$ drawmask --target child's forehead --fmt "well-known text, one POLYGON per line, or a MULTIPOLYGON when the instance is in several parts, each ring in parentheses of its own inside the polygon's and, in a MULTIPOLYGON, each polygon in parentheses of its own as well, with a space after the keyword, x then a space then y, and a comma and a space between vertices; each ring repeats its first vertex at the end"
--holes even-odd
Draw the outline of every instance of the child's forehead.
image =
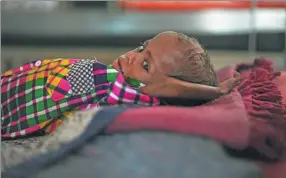
POLYGON ((152 39, 148 41, 154 44, 155 44, 156 49, 157 48, 168 48, 168 50, 173 50, 171 51, 178 49, 182 48, 180 47, 182 46, 178 44, 179 40, 179 37, 176 35, 171 34, 167 33, 163 33, 159 34, 152 39))
POLYGON ((152 52, 157 52, 164 56, 164 59, 166 56, 181 57, 182 57, 182 54, 187 50, 185 49, 190 48, 189 44, 182 43, 178 36, 176 32, 163 32, 154 37, 153 39, 147 41, 150 45, 151 43, 153 44, 149 46, 152 48, 152 52))
POLYGON ((193 53, 203 53, 203 50, 204 51, 202 47, 196 40, 183 34, 182 35, 176 32, 164 32, 157 35, 157 36, 152 39, 157 44, 153 46, 152 47, 154 53, 156 51, 159 56, 157 56, 156 60, 157 62, 161 67, 172 66, 171 68, 178 68, 175 66, 180 66, 184 61, 184 57, 186 54, 191 55, 190 52, 193 53))
POLYGON ((177 33, 175 32, 164 32, 160 33, 153 38, 154 39, 162 38, 167 39, 178 39, 179 37, 177 33))
POLYGON ((170 33, 163 33, 159 34, 148 42, 150 44, 149 49, 152 55, 152 59, 160 69, 162 71, 167 74, 173 71, 179 66, 176 65, 181 65, 185 51, 184 49, 185 47, 179 44, 178 43, 178 36, 174 34, 170 33))
POLYGON ((205 51, 204 50, 203 48, 197 40, 184 34, 171 31, 166 31, 168 32, 163 32, 156 35, 153 39, 149 40, 147 40, 155 45, 152 45, 153 50, 158 51, 164 51, 165 54, 167 54, 171 55, 171 53, 176 53, 176 56, 180 56, 181 58, 181 55, 187 53, 185 52, 192 51, 197 53, 201 53, 205 51))
POLYGON ((155 38, 159 38, 161 37, 165 38, 174 39, 181 40, 187 42, 196 42, 198 41, 194 38, 189 36, 182 33, 175 32, 171 31, 166 31, 168 32, 163 32, 158 34, 158 35, 155 36, 155 38))
POLYGON ((197 40, 195 38, 191 37, 188 36, 182 33, 172 32, 174 31, 170 31, 166 32, 163 32, 154 37, 152 40, 158 40, 163 42, 163 41, 167 43, 175 45, 172 47, 176 48, 180 48, 181 49, 186 47, 190 48, 194 48, 201 47, 201 46, 197 40))

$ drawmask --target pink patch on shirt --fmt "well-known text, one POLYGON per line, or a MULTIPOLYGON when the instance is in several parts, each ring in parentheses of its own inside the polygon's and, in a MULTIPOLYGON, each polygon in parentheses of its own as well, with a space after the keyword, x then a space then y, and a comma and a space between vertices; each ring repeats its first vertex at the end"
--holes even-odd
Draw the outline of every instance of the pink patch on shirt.
POLYGON ((65 97, 66 96, 61 93, 55 90, 54 89, 52 96, 51 94, 51 99, 54 101, 59 101, 65 98, 65 97))
POLYGON ((65 91, 65 93, 61 93, 55 90, 53 92, 51 96, 51 99, 54 101, 59 101, 65 98, 66 98, 68 91, 69 93, 70 87, 70 86, 67 80, 63 79, 62 78, 58 85, 58 88, 60 88, 65 91))

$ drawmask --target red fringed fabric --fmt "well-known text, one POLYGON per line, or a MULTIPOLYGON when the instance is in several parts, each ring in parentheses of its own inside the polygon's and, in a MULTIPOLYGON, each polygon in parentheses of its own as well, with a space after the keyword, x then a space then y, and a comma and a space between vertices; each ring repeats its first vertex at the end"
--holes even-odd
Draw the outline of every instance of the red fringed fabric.
POLYGON ((286 157, 286 105, 282 103, 282 95, 278 88, 277 84, 275 82, 275 78, 281 74, 273 70, 271 61, 262 58, 260 59, 256 59, 253 64, 249 65, 245 64, 241 64, 237 65, 237 69, 241 74, 242 79, 238 89, 242 97, 247 111, 249 115, 249 119, 251 124, 250 146, 255 148, 262 154, 268 157, 275 159, 285 159, 286 157))

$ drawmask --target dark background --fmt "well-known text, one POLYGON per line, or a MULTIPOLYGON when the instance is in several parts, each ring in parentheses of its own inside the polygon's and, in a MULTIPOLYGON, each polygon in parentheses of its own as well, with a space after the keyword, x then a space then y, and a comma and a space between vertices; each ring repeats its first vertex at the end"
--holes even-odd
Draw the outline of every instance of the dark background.
POLYGON ((92 56, 99 56, 104 61, 109 62, 125 51, 133 48, 142 42, 160 32, 170 30, 181 32, 197 38, 210 52, 214 64, 219 63, 219 66, 246 60, 247 61, 260 56, 264 56, 272 58, 282 70, 286 56, 284 52, 285 46, 285 38, 286 14, 285 9, 256 9, 253 11, 249 10, 221 9, 196 11, 182 12, 131 12, 121 9, 115 2, 99 1, 84 1, 62 2, 51 1, 33 2, 2 2, 1 20, 2 32, 1 30, 2 52, 2 70, 18 65, 24 61, 30 61, 36 58, 58 57, 80 57, 84 58, 92 56))

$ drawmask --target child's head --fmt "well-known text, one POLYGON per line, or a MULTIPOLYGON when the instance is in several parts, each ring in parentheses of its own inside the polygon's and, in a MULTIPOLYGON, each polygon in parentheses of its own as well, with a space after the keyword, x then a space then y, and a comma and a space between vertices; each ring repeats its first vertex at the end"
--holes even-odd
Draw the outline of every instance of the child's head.
POLYGON ((216 75, 206 50, 194 39, 180 33, 168 31, 159 34, 153 38, 144 42, 141 46, 132 51, 130 51, 119 57, 113 64, 115 68, 122 71, 126 77, 134 78, 144 83, 151 82, 158 73, 163 75, 177 78, 181 80, 185 81, 213 86, 217 86, 217 80, 216 75))

